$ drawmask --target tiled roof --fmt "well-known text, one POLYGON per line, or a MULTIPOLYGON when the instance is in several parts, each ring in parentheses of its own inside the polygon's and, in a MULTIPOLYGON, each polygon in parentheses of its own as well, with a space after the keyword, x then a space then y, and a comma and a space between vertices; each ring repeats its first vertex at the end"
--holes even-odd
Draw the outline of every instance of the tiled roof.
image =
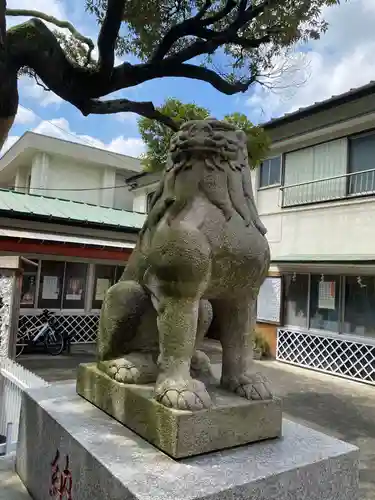
POLYGON ((68 223, 108 226, 137 231, 141 228, 145 219, 145 214, 93 205, 72 201, 47 197, 36 195, 31 195, 4 190, 0 190, 0 214, 12 217, 16 217, 39 218, 68 223))
POLYGON ((300 108, 294 111, 272 119, 260 125, 266 129, 277 125, 282 122, 287 121, 294 120, 306 115, 314 113, 324 109, 328 109, 348 101, 357 99, 365 95, 375 94, 375 81, 371 81, 367 84, 356 88, 353 88, 346 92, 341 94, 331 96, 330 98, 316 102, 306 107, 300 108))

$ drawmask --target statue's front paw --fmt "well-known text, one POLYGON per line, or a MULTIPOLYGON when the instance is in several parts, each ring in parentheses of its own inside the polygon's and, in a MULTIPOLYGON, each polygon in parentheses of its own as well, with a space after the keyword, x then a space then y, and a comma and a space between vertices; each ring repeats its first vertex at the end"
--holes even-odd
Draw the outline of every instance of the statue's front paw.
POLYGON ((193 379, 186 381, 177 381, 166 379, 161 383, 156 385, 155 390, 155 399, 164 406, 180 410, 195 411, 210 408, 212 405, 211 399, 203 383, 193 379))
POLYGON ((103 370, 105 373, 118 382, 126 384, 145 384, 155 382, 157 375, 157 368, 155 363, 150 355, 144 355, 140 353, 133 353, 135 354, 130 354, 125 357, 102 362, 99 363, 99 368, 103 370))
POLYGON ((274 398, 271 390, 269 381, 260 373, 246 373, 242 375, 227 377, 223 377, 220 384, 225 388, 241 396, 250 400, 268 400, 274 398))

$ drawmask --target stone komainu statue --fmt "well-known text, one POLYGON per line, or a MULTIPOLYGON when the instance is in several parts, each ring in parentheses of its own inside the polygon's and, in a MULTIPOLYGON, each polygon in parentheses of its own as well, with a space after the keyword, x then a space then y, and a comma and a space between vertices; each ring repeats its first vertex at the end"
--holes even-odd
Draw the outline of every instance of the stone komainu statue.
POLYGON ((129 384, 155 383, 155 398, 163 405, 184 410, 195 410, 210 407, 211 400, 203 382, 192 377, 201 369, 208 370, 208 357, 196 348, 209 329, 214 330, 222 345, 223 355, 221 386, 248 399, 268 399, 272 397, 268 384, 259 373, 254 373, 252 337, 256 313, 255 305, 260 286, 268 271, 270 260, 270 251, 265 235, 266 231, 259 218, 253 197, 245 134, 227 123, 213 119, 186 122, 172 139, 167 164, 136 246, 119 282, 109 289, 104 300, 101 313, 98 340, 98 367, 117 381, 129 384))

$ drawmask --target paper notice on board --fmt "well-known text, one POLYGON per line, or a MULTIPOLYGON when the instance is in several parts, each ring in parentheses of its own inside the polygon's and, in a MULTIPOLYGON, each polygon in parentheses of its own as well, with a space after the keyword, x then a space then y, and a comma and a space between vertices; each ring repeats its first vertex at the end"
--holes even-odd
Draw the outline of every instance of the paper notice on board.
POLYGON ((257 300, 257 320, 264 322, 280 323, 281 315, 281 277, 267 277, 261 286, 257 300))
POLYGON ((95 299, 97 301, 103 301, 104 299, 105 294, 110 286, 110 280, 105 278, 98 278, 96 282, 95 299))
POLYGON ((55 276, 44 276, 43 282, 42 293, 42 299, 47 300, 54 300, 58 299, 59 291, 59 278, 55 276))
POLYGON ((66 291, 66 297, 65 295, 66 300, 73 301, 82 299, 83 289, 83 280, 80 278, 72 278, 70 279, 69 279, 66 291))
POLYGON ((335 310, 335 293, 336 283, 333 281, 319 281, 318 306, 319 309, 326 309, 335 310))

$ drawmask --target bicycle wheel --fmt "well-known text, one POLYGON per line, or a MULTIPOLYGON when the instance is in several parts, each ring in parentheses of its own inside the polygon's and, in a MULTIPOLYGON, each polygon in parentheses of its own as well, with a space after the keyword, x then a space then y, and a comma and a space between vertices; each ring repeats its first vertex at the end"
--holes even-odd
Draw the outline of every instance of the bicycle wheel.
POLYGON ((47 352, 53 356, 60 355, 64 348, 64 340, 62 335, 60 332, 51 329, 47 334, 44 341, 47 352))
POLYGON ((16 358, 18 358, 23 352, 26 345, 24 339, 20 339, 17 341, 16 348, 16 358))
POLYGON ((24 349, 28 344, 28 341, 27 334, 23 334, 23 335, 19 337, 17 335, 16 348, 16 358, 17 358, 23 353, 24 349))

